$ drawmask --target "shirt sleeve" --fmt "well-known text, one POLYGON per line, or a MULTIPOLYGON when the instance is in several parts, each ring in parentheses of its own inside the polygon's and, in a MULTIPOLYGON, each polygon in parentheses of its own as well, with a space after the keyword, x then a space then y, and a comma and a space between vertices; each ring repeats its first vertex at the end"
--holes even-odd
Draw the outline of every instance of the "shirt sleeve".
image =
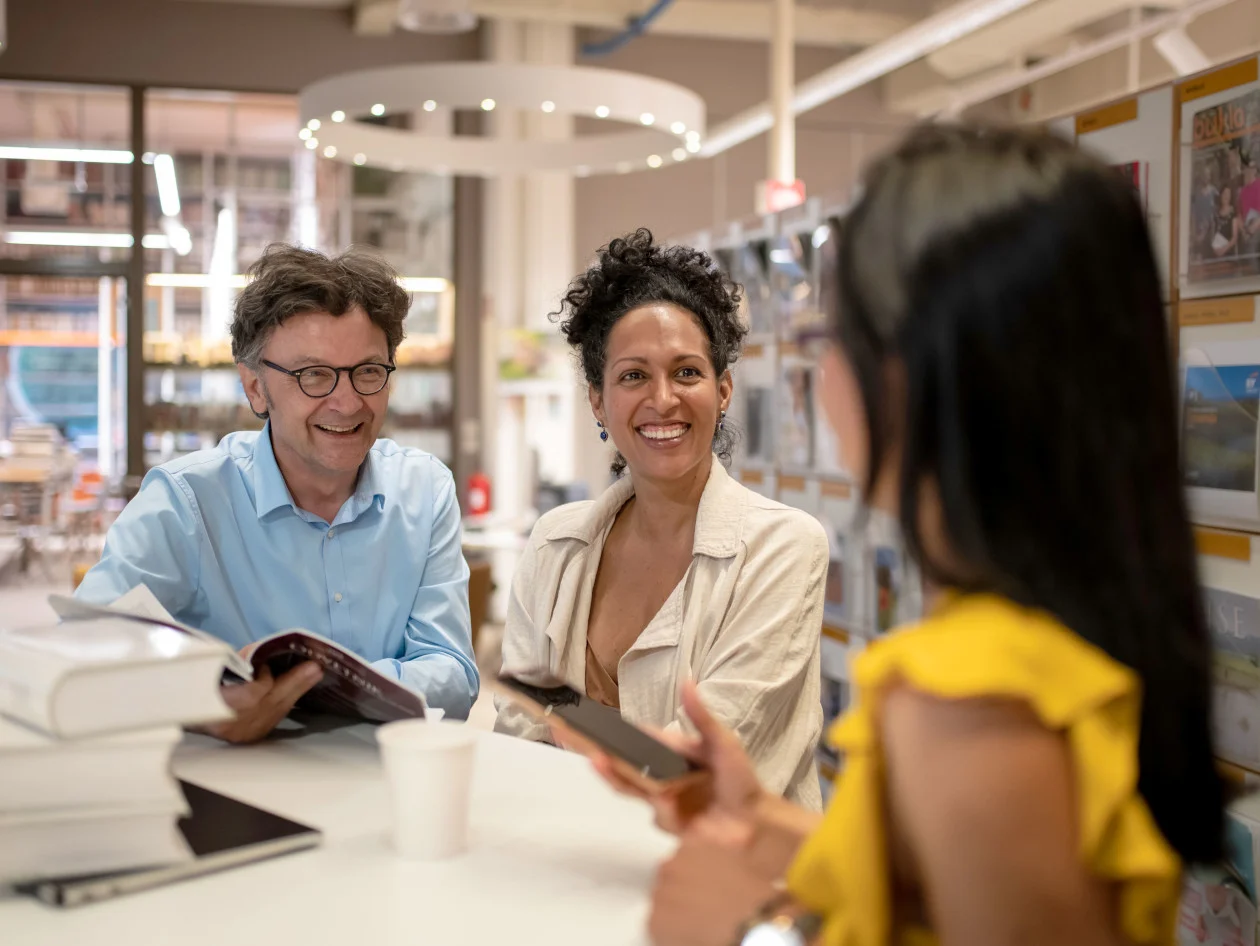
MULTIPOLYGON (((535 541, 532 535, 514 571, 503 635, 501 673, 539 684, 552 683, 542 676, 550 666, 549 642, 542 630, 536 627, 530 611, 527 591, 535 586, 537 582, 535 541)), ((497 714, 494 731, 534 741, 552 742, 549 727, 535 719, 506 697, 495 696, 497 714)))
MULTIPOLYGON (((780 530, 744 562, 727 618, 710 648, 697 666, 695 683, 708 710, 740 738, 767 789, 781 795, 800 780, 804 770, 811 766, 822 725, 820 690, 820 647, 824 586, 829 555, 826 535, 816 521, 799 517, 790 527, 780 530)), ((679 717, 666 728, 692 731, 680 707, 679 717)), ((818 806, 813 797, 814 783, 808 801, 818 806)))
POLYGON ((98 604, 109 604, 139 584, 145 584, 171 616, 179 618, 192 607, 199 589, 201 541, 205 531, 193 499, 167 471, 153 468, 146 476, 137 495, 127 504, 108 531, 101 560, 88 572, 75 592, 76 598, 98 604))
POLYGON ((421 580, 404 633, 404 650, 402 656, 374 661, 374 667, 424 695, 428 705, 442 708, 449 718, 466 719, 479 691, 480 681, 471 642, 471 622, 468 599, 469 570, 461 549, 462 528, 453 477, 443 466, 435 492, 433 521, 421 580))

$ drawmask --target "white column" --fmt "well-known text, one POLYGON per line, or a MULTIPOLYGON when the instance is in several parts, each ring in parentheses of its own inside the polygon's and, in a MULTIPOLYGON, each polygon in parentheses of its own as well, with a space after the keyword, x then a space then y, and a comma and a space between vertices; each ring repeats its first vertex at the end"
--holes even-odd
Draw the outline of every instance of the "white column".
POLYGON ((794 88, 794 28, 795 0, 775 0, 770 70, 770 82, 774 124, 769 135, 768 179, 789 183, 796 179, 795 160, 795 117, 792 110, 792 100, 794 88))

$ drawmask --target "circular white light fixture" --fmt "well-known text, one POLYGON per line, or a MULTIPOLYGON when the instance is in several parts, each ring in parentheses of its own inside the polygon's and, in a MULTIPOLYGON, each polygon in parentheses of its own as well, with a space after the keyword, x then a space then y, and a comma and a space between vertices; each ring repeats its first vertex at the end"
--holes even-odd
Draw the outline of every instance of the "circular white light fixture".
POLYGON ((313 131, 318 131, 321 126, 321 121, 317 118, 311 118, 308 122, 306 127, 313 131))
POLYGON ((688 156, 688 152, 684 148, 679 148, 673 149, 672 156, 674 160, 680 162, 686 160, 688 156))
POLYGON ((331 120, 335 123, 339 123, 344 122, 346 115, 344 111, 340 110, 337 110, 331 113, 331 120))
POLYGON ((353 163, 357 166, 361 166, 366 164, 366 156, 362 153, 358 153, 354 155, 353 163))
POLYGON ((312 136, 312 131, 308 128, 304 127, 299 131, 298 136, 301 140, 309 140, 312 136))
POLYGON ((542 102, 541 107, 542 112, 549 114, 555 112, 556 109, 555 102, 548 100, 542 102))
POLYGON ((698 153, 701 149, 701 145, 699 139, 689 140, 686 145, 686 151, 693 154, 698 153))
POLYGON ((686 127, 684 123, 680 121, 676 121, 671 124, 670 129, 673 134, 678 135, 683 135, 686 131, 686 127))
POLYGON ((318 147, 318 139, 312 138, 306 139, 306 149, 313 150, 318 147))
POLYGON ((337 147, 330 145, 324 148, 323 154, 327 158, 332 158, 336 157, 337 153, 337 147))
POLYGON ((321 120, 321 146, 336 146, 339 160, 349 163, 356 154, 368 155, 367 165, 413 172, 487 176, 587 168, 591 174, 642 168, 649 155, 667 156, 705 126, 704 101, 695 93, 677 84, 644 75, 603 68, 478 61, 400 65, 364 70, 320 80, 304 89, 300 97, 301 121, 321 120), (512 110, 537 114, 543 102, 555 107, 545 113, 570 116, 598 115, 613 120, 593 134, 561 138, 528 137, 508 140, 482 136, 426 133, 367 120, 367 114, 383 115, 386 101, 391 112, 414 113, 434 102, 449 110, 512 110), (345 110, 346 121, 334 124, 330 117, 334 110, 345 110), (634 103, 633 110, 620 106, 615 118, 609 102, 634 103), (681 124, 688 139, 672 130, 681 124), (669 115, 668 124, 655 117, 669 115))
POLYGON ((437 102, 432 99, 428 99, 423 104, 424 111, 429 112, 435 111, 437 107, 437 102))
POLYGON ((661 167, 663 163, 661 156, 656 154, 652 154, 647 159, 647 163, 649 167, 655 169, 661 167))

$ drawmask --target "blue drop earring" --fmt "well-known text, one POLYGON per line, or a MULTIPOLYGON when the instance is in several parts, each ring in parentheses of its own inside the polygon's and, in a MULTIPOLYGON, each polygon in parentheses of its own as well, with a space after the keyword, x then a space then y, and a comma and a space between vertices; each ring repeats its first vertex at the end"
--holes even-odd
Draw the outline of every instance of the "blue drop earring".
POLYGON ((727 412, 723 409, 720 413, 720 417, 719 422, 717 426, 719 431, 720 430, 724 429, 724 420, 727 412))
POLYGON ((606 442, 609 436, 607 430, 605 430, 602 422, 597 420, 597 426, 600 430, 599 436, 601 441, 606 442))

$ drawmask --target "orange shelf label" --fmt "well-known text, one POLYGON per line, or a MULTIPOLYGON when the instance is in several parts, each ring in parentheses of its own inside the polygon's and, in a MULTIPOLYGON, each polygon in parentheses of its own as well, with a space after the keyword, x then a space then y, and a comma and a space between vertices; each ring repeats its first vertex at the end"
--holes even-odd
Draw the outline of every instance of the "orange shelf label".
POLYGON ((806 486, 806 482, 804 476, 780 476, 778 483, 780 491, 786 490, 800 492, 805 490, 806 486))
POLYGON ((1078 115, 1075 121, 1076 132, 1078 136, 1138 119, 1138 98, 1133 98, 1078 115))
POLYGON ((823 496, 834 498, 847 499, 852 497, 852 488, 850 484, 841 482, 831 481, 823 481, 821 484, 821 492, 823 496))
POLYGON ((1251 562, 1251 538, 1249 534, 1197 527, 1194 531, 1195 543, 1199 554, 1247 562, 1251 562))
POLYGON ((742 482, 747 484, 760 485, 764 483, 764 476, 761 471, 751 470, 743 470, 740 475, 742 482))
POLYGON ((1255 321, 1256 307, 1253 297, 1249 296, 1182 301, 1178 307, 1178 321, 1181 326, 1193 326, 1250 323, 1255 321))
POLYGON ((1260 76, 1260 61, 1254 56, 1248 60, 1230 65, 1190 80, 1177 87, 1178 101, 1183 103, 1208 96, 1237 86, 1256 81, 1260 76))
POLYGON ((846 645, 850 643, 850 636, 848 632, 843 629, 828 625, 824 625, 822 631, 823 636, 846 645))

